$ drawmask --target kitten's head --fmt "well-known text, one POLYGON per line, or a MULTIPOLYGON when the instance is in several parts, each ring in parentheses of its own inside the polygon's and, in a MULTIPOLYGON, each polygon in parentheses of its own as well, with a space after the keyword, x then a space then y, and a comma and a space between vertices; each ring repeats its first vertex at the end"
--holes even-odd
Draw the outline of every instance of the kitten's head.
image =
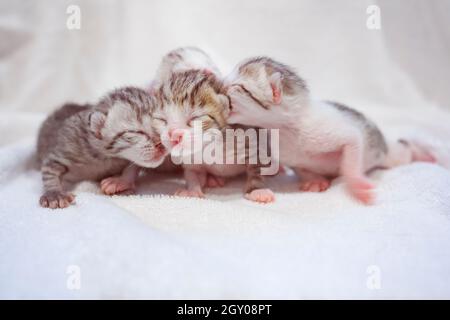
POLYGON ((161 142, 159 133, 152 115, 155 108, 155 99, 143 90, 133 87, 125 87, 114 91, 106 96, 94 107, 94 111, 89 116, 89 126, 91 131, 104 150, 105 153, 111 156, 126 159, 142 167, 156 167, 162 163, 168 152, 161 142))
POLYGON ((304 81, 288 66, 266 57, 257 57, 248 59, 239 64, 225 81, 225 85, 231 101, 232 106, 228 122, 259 126, 276 117, 283 109, 288 107, 289 103, 283 103, 292 98, 299 99, 303 99, 308 97, 308 90, 304 81))
POLYGON ((168 81, 173 73, 177 72, 181 72, 189 70, 202 70, 207 73, 212 73, 219 75, 220 73, 218 69, 207 53, 196 47, 182 47, 171 51, 164 56, 157 70, 155 78, 155 84, 159 85, 165 81, 168 81))
POLYGON ((170 150, 179 150, 189 148, 195 143, 195 139, 201 139, 193 129, 195 124, 201 125, 204 133, 209 129, 216 129, 220 130, 225 127, 230 105, 229 100, 223 91, 222 83, 217 78, 214 74, 198 70, 191 70, 182 72, 176 72, 172 74, 169 80, 164 82, 156 92, 156 96, 159 102, 159 106, 153 115, 158 122, 158 128, 161 133, 161 139, 163 144, 170 150))

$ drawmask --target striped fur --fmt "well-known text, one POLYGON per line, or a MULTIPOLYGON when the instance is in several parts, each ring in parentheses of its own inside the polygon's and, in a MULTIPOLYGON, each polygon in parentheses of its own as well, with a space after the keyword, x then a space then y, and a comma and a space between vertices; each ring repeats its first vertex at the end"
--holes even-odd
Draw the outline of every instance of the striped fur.
POLYGON ((57 110, 47 118, 40 129, 37 147, 38 158, 41 168, 44 192, 40 202, 43 207, 60 208, 68 206, 75 198, 66 191, 71 184, 84 180, 97 180, 120 173, 132 163, 147 167, 155 167, 163 161, 166 152, 159 139, 159 133, 154 126, 152 115, 155 108, 155 99, 143 90, 131 86, 115 90, 104 97, 95 105, 87 105, 67 104, 57 110))
POLYGON ((222 84, 217 77, 213 74, 206 73, 200 70, 187 70, 189 71, 177 72, 172 74, 168 81, 164 82, 156 92, 155 96, 158 101, 159 110, 154 113, 167 121, 167 125, 171 125, 174 119, 178 129, 181 125, 184 129, 191 127, 190 121, 197 119, 203 120, 204 129, 215 128, 220 129, 226 126, 226 119, 229 109, 229 102, 228 98, 225 94, 222 84))
POLYGON ((202 50, 196 47, 181 47, 171 51, 164 56, 158 68, 153 85, 154 89, 158 87, 164 82, 169 80, 173 73, 177 72, 181 72, 189 70, 200 70, 208 73, 212 73, 219 77, 221 76, 219 70, 209 56, 202 50))
MULTIPOLYGON (((196 65, 190 69, 186 66, 194 64, 184 60, 183 52, 178 50, 170 53, 165 57, 159 70, 164 70, 162 77, 154 81, 159 85, 154 90, 159 107, 154 116, 160 120, 161 139, 167 148, 171 148, 169 131, 180 129, 190 131, 192 127, 192 121, 198 120, 202 121, 203 130, 214 129, 223 130, 228 127, 227 120, 231 106, 222 81, 218 76, 217 72, 208 72, 208 68, 216 70, 216 66, 210 67, 211 63, 196 65)), ((233 176, 248 172, 245 192, 250 194, 253 190, 263 188, 263 178, 260 174, 260 167, 256 165, 225 164, 219 165, 197 165, 183 164, 187 188, 176 193, 183 196, 203 196, 203 187, 208 186, 208 180, 214 176, 233 176)), ((184 141, 187 145, 191 145, 193 141, 184 141)), ((196 138, 191 130, 191 137, 196 138)))
POLYGON ((266 75, 269 76, 275 73, 281 73, 281 82, 283 93, 287 95, 296 95, 308 90, 306 82, 296 74, 294 70, 289 66, 268 57, 254 57, 243 61, 237 67, 237 73, 242 77, 256 80, 260 77, 262 68, 264 69, 266 75))

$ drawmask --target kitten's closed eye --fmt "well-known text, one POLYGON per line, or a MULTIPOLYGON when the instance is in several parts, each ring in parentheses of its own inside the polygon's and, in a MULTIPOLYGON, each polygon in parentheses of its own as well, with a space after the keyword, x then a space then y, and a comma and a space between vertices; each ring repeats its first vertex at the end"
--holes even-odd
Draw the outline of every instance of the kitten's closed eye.
POLYGON ((196 116, 191 118, 188 123, 189 126, 192 127, 195 121, 200 121, 203 125, 208 122, 213 121, 215 120, 209 115, 202 115, 200 116, 196 116))
POLYGON ((228 106, 228 111, 229 109, 230 114, 236 111, 236 109, 235 109, 231 100, 230 98, 228 106))
POLYGON ((131 144, 135 144, 136 143, 141 139, 142 135, 137 133, 126 133, 120 138, 125 141, 131 144))
POLYGON ((153 119, 158 123, 163 125, 167 125, 167 120, 161 117, 154 117, 153 119))

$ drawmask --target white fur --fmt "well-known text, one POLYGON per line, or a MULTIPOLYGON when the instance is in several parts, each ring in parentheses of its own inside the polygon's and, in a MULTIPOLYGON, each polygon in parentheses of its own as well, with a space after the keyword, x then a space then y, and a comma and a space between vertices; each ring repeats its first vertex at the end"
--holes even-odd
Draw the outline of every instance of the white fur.
MULTIPOLYGON (((265 73, 265 69, 262 65, 257 75, 253 78, 244 77, 235 72, 233 78, 227 77, 228 92, 233 108, 229 122, 275 129, 279 129, 280 143, 280 163, 291 167, 297 172, 303 171, 307 173, 307 178, 321 179, 325 176, 334 176, 342 175, 349 183, 351 191, 356 195, 361 190, 354 190, 363 184, 365 188, 372 189, 371 185, 365 180, 364 173, 369 169, 383 163, 383 157, 374 158, 374 152, 367 147, 363 125, 345 113, 340 111, 328 103, 310 99, 308 91, 303 89, 297 96, 281 96, 281 103, 274 103, 274 97, 271 85, 281 88, 277 77, 271 78, 265 73), (246 93, 241 85, 269 109, 264 108, 246 93)), ((365 202, 372 202, 367 198, 356 196, 365 202)))
POLYGON ((207 70, 213 73, 221 79, 221 74, 218 68, 207 54, 198 48, 192 47, 183 47, 173 50, 164 56, 161 63, 158 68, 155 78, 150 87, 156 88, 169 78, 173 72, 181 72, 194 69, 207 70), (181 56, 181 59, 171 57, 171 54, 181 56))
MULTIPOLYGON (((333 175, 339 175, 340 165, 334 161, 321 160, 320 156, 327 153, 341 151, 344 145, 349 144, 355 145, 362 154, 364 149, 362 128, 354 121, 325 102, 311 100, 309 104, 297 105, 295 101, 285 99, 280 105, 274 106, 269 110, 264 109, 247 96, 236 90, 234 86, 230 90, 230 97, 235 109, 229 119, 229 123, 239 123, 276 129, 280 129, 280 160, 281 164, 296 168, 300 168, 320 174, 333 175)), ((361 169, 368 169, 373 163, 373 159, 367 159, 361 169)))

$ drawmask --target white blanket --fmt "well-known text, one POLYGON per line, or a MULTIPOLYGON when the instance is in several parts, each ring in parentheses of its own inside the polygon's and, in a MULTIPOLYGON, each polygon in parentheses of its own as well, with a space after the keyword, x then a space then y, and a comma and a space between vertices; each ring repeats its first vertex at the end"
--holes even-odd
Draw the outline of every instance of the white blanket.
MULTIPOLYGON (((209 190, 206 200, 176 198, 169 195, 183 183, 179 176, 151 175, 139 182, 138 195, 109 197, 99 194, 97 184, 85 182, 78 185, 76 204, 68 209, 54 211, 40 208, 37 201, 42 190, 39 172, 30 168, 28 161, 34 150, 34 130, 29 126, 30 138, 0 148, 0 298, 331 298, 450 298, 450 281, 450 171, 432 164, 414 164, 371 175, 378 185, 378 204, 366 207, 351 199, 338 179, 326 193, 298 193, 296 177, 281 175, 268 181, 276 192, 276 203, 267 205, 256 204, 243 199, 241 193, 243 181, 239 179, 230 182, 222 190, 209 190), (80 273, 79 290, 72 290, 73 270, 80 273)), ((43 117, 36 117, 37 125, 43 117)))
MULTIPOLYGON (((65 210, 41 209, 37 203, 42 190, 39 172, 30 166, 38 127, 45 115, 65 100, 91 101, 114 86, 149 82, 162 53, 181 45, 198 45, 217 57, 226 58, 225 68, 250 55, 269 54, 298 68, 318 95, 347 103, 365 112, 391 137, 417 136, 433 145, 447 166, 450 135, 450 113, 431 104, 432 89, 446 87, 448 54, 441 59, 422 59, 422 52, 441 54, 448 43, 443 41, 445 27, 438 33, 435 21, 445 10, 428 11, 418 5, 403 4, 405 9, 419 8, 421 19, 413 19, 414 15, 393 9, 392 1, 376 1, 382 8, 382 31, 367 30, 366 25, 366 7, 374 1, 282 1, 278 3, 257 1, 244 5, 239 0, 222 2, 220 13, 212 1, 201 1, 196 5, 174 0, 165 2, 125 1, 68 1, 21 4, 3 3, 0 18, 0 193, 0 298, 450 298, 450 171, 437 165, 419 163, 375 173, 370 177, 377 183, 378 200, 375 206, 364 206, 350 198, 338 179, 326 193, 299 193, 296 177, 283 175, 268 180, 276 195, 276 202, 266 206, 242 199, 242 178, 231 181, 221 190, 208 190, 205 200, 175 198, 170 195, 183 183, 179 176, 150 175, 139 182, 138 195, 109 197, 99 194, 96 183, 83 182, 76 189, 76 204, 65 210), (72 3, 80 4, 83 18, 81 31, 68 31, 65 27, 65 8, 72 3), (433 35, 419 43, 420 26, 433 35), (428 85, 418 89, 418 77, 428 85), (419 32, 408 34, 410 27, 419 28, 419 32)), ((432 8, 445 8, 445 1, 434 1, 432 8)), ((444 99, 449 96, 441 89, 438 99, 444 99)), ((446 26, 450 20, 440 19, 446 26)))

